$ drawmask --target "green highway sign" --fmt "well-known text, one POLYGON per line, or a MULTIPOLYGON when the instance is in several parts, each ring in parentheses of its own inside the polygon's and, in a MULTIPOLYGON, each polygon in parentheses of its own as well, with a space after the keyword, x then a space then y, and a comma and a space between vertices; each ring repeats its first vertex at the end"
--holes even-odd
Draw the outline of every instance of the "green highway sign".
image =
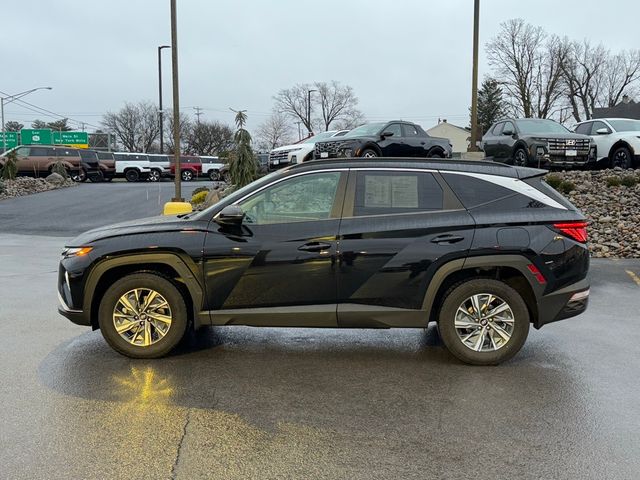
POLYGON ((84 132, 80 132, 64 131, 61 132, 57 131, 53 131, 53 144, 74 145, 88 145, 88 133, 84 132))
POLYGON ((21 143, 23 145, 45 145, 52 144, 52 133, 50 129, 23 129, 20 131, 21 143))
POLYGON ((18 136, 17 132, 0 132, 0 149, 10 149, 16 147, 18 144, 18 136))

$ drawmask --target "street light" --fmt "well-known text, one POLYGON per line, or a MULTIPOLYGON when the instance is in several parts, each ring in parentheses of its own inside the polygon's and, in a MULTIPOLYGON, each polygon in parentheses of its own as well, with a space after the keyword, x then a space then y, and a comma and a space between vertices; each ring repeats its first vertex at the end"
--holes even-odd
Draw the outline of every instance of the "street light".
POLYGON ((17 94, 11 95, 4 97, 0 97, 0 110, 1 122, 2 142, 2 147, 4 151, 6 144, 5 138, 6 138, 5 130, 4 107, 4 103, 10 103, 18 99, 36 91, 45 89, 48 90, 52 90, 52 87, 38 87, 17 94))
POLYGON ((161 52, 164 48, 172 48, 168 45, 157 46, 158 52, 158 74, 159 96, 159 103, 160 141, 160 153, 163 154, 163 116, 162 93, 162 73, 161 52))
POLYGON ((317 90, 311 89, 307 91, 308 95, 307 112, 307 120, 308 132, 309 138, 312 134, 311 125, 311 102, 310 104, 311 98, 311 93, 313 92, 317 92, 317 90))

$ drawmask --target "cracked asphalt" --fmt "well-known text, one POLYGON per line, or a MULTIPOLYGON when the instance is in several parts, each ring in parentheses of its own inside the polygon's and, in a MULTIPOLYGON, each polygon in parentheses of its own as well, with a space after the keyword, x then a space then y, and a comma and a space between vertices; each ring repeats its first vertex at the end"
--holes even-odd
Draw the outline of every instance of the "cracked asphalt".
POLYGON ((524 348, 513 360, 497 367, 469 367, 454 360, 441 345, 436 329, 351 330, 226 327, 207 329, 187 338, 174 355, 157 361, 134 361, 118 355, 106 345, 99 333, 72 324, 57 313, 56 268, 63 241, 85 227, 153 213, 157 208, 157 196, 146 200, 145 185, 105 185, 99 183, 0 203, 0 479, 174 478, 429 479, 636 479, 640 470, 640 384, 639 380, 640 260, 593 260, 591 273, 592 293, 590 309, 583 315, 532 331, 524 348), (107 197, 110 207, 95 215, 107 197), (120 200, 109 197, 115 186, 120 200), (73 205, 71 214, 65 214, 65 205, 73 205))

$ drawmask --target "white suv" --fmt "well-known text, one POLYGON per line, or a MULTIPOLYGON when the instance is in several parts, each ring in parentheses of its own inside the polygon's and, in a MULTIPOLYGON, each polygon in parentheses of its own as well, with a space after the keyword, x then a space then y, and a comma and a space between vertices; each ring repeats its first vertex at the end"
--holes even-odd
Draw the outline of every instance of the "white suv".
POLYGON ((130 182, 135 182, 141 179, 147 179, 151 171, 149 159, 147 154, 143 153, 118 152, 114 153, 115 163, 115 177, 123 177, 130 182))
POLYGON ((624 169, 640 166, 640 120, 620 118, 604 118, 600 119, 594 119, 576 124, 575 133, 589 135, 596 150, 595 154, 598 162, 603 161, 610 167, 620 167, 624 169))
POLYGON ((301 141, 295 144, 283 146, 272 150, 269 155, 269 163, 268 161, 269 170, 275 170, 286 166, 290 164, 295 164, 307 161, 312 158, 316 142, 328 139, 328 138, 342 136, 350 130, 334 130, 324 132, 301 141))
POLYGON ((202 164, 202 175, 209 175, 210 180, 214 181, 221 180, 220 171, 224 165, 217 156, 200 156, 202 164))

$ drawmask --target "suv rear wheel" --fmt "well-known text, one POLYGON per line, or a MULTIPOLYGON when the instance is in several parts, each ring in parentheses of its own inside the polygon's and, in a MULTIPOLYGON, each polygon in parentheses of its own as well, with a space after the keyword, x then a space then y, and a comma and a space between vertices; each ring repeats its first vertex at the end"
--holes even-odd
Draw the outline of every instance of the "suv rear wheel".
POLYGON ((139 180, 140 176, 139 172, 135 169, 130 169, 125 171, 125 177, 128 182, 136 182, 139 180))
POLYGON ((87 179, 87 174, 85 170, 81 168, 77 171, 73 172, 71 175, 71 179, 75 182, 85 182, 87 179))
POLYGON ((364 158, 373 158, 378 157, 378 155, 376 151, 372 149, 365 149, 360 156, 364 158))
POLYGON ((512 358, 522 347, 528 335, 530 319, 527 307, 522 297, 517 291, 505 283, 497 280, 483 278, 470 280, 454 285, 446 294, 439 314, 438 325, 441 337, 445 345, 454 356, 466 363, 477 365, 495 365, 512 358))
POLYGON ((168 279, 156 274, 148 273, 135 273, 122 278, 114 283, 105 293, 100 303, 98 321, 103 336, 112 348, 126 356, 134 358, 156 358, 166 355, 178 344, 185 334, 188 321, 186 305, 183 296, 175 285, 168 279))
POLYGON ((192 181, 193 179, 193 172, 190 170, 183 170, 181 174, 181 177, 183 181, 192 181))
POLYGON ((517 148, 519 149, 516 149, 513 155, 513 165, 517 166, 526 167, 528 163, 528 157, 527 153, 525 149, 521 147, 517 148))

